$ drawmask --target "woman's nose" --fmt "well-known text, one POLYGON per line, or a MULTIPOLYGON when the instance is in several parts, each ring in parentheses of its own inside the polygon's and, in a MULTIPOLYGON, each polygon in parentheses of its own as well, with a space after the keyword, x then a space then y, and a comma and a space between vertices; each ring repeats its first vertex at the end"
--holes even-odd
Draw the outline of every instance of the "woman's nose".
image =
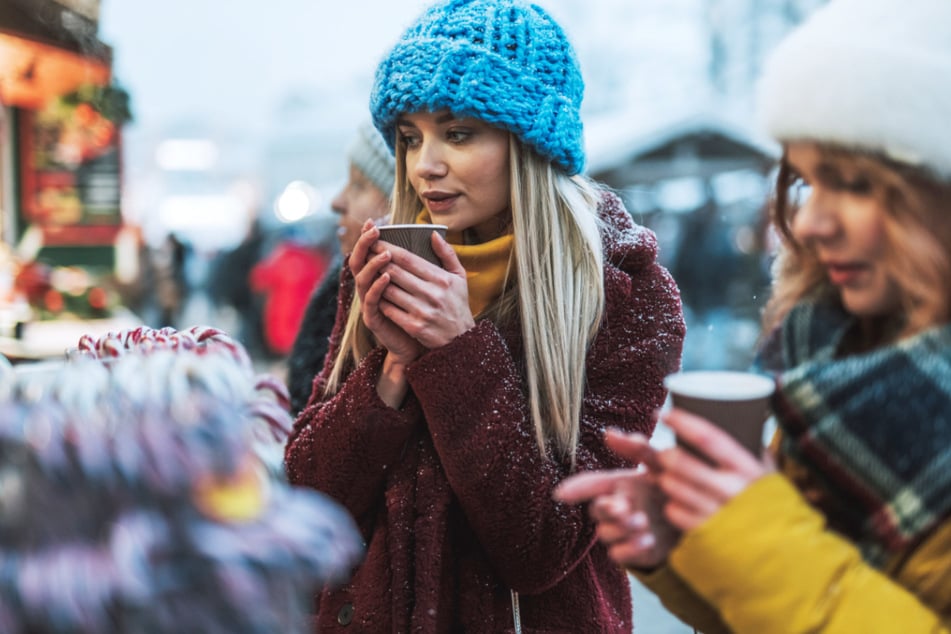
POLYGON ((415 164, 413 168, 416 174, 423 179, 429 180, 443 176, 447 173, 447 164, 445 158, 444 150, 438 142, 430 141, 423 141, 415 157, 415 164))
POLYGON ((805 242, 811 240, 827 239, 834 236, 838 229, 838 224, 833 201, 827 196, 813 188, 801 202, 793 217, 791 227, 793 235, 800 241, 805 242))
POLYGON ((342 216, 346 211, 346 188, 336 194, 334 198, 331 201, 330 206, 333 212, 342 216))

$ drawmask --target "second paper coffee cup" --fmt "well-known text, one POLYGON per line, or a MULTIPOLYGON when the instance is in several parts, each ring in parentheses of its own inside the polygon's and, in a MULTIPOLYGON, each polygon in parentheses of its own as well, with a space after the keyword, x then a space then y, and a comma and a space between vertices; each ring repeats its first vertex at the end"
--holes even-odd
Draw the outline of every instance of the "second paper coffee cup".
POLYGON ((686 371, 667 376, 664 383, 670 394, 672 405, 689 411, 709 420, 726 431, 755 456, 759 456, 763 449, 763 432, 765 423, 770 415, 769 400, 775 389, 775 383, 769 376, 748 372, 714 370, 710 371, 686 371))

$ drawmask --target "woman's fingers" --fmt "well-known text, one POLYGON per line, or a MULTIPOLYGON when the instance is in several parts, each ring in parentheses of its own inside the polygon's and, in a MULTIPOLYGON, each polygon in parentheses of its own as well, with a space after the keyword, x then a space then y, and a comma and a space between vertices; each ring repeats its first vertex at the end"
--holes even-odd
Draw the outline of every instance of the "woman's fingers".
POLYGON ((650 568, 658 565, 663 561, 664 557, 653 552, 657 542, 655 536, 649 532, 645 532, 626 540, 609 545, 608 554, 610 558, 621 565, 644 568, 650 568))
POLYGON ((665 515, 671 523, 684 531, 694 528, 718 511, 724 504, 744 490, 749 484, 766 473, 767 468, 731 437, 708 421, 682 410, 674 408, 665 417, 665 421, 685 444, 660 452, 658 459, 663 470, 658 478, 659 485, 668 498, 665 515))
POLYGON ((683 440, 716 466, 749 474, 760 474, 763 469, 762 463, 725 431, 707 420, 680 408, 672 408, 664 415, 664 422, 672 429, 679 439, 683 440))
POLYGON ((742 472, 728 468, 713 466, 682 446, 663 451, 658 457, 663 469, 659 479, 662 488, 669 496, 673 494, 666 489, 669 483, 676 482, 700 492, 721 504, 726 502, 745 488, 751 480, 760 475, 760 473, 752 477, 742 472))
POLYGON ((385 318, 380 306, 386 289, 390 282, 389 276, 385 273, 376 278, 370 286, 365 291, 362 301, 362 306, 364 321, 368 328, 374 330, 377 325, 378 320, 385 318))
MULTIPOLYGON (((366 301, 366 294, 372 285, 376 284, 381 276, 384 269, 391 259, 391 255, 387 250, 371 257, 354 277, 357 292, 362 302, 366 301)), ((387 280, 390 279, 388 275, 387 280)))
POLYGON ((619 469, 617 470, 589 471, 580 473, 567 478, 557 485, 553 493, 554 498, 559 501, 570 504, 576 504, 589 501, 600 495, 612 494, 625 480, 634 476, 637 471, 630 469, 619 469))
POLYGON ((664 509, 664 515, 668 522, 682 531, 687 531, 692 530, 700 526, 709 518, 711 514, 703 513, 694 508, 678 504, 677 502, 671 501, 664 509))
POLYGON ((622 541, 626 541, 652 531, 647 514, 640 509, 634 507, 631 500, 623 493, 619 491, 612 494, 603 495, 596 497, 589 507, 589 512, 592 518, 597 522, 596 533, 599 539, 606 544, 612 544, 622 541))
POLYGON ((708 487, 693 480, 681 478, 678 474, 666 472, 658 478, 658 484, 667 497, 669 502, 692 510, 702 514, 708 515, 714 513, 728 498, 717 492, 715 487, 708 487))
POLYGON ((620 456, 637 463, 642 463, 652 471, 659 471, 660 467, 657 457, 657 451, 650 445, 647 436, 638 432, 630 433, 614 428, 608 428, 605 433, 605 442, 607 446, 620 456))
POLYGON ((367 220, 361 228, 361 234, 357 240, 349 256, 348 262, 355 279, 365 265, 368 257, 370 257, 370 250, 372 246, 377 240, 379 236, 379 232, 372 220, 367 220))
POLYGON ((434 252, 441 261, 444 269, 450 273, 465 278, 466 272, 464 268, 460 262, 456 253, 448 242, 437 232, 433 231, 431 238, 431 242, 434 252))
POLYGON ((451 284, 447 272, 407 250, 397 246, 378 241, 371 249, 371 253, 383 254, 388 252, 390 260, 379 271, 389 273, 392 283, 392 290, 388 300, 408 311, 438 307, 441 301, 439 294, 445 292, 451 284))

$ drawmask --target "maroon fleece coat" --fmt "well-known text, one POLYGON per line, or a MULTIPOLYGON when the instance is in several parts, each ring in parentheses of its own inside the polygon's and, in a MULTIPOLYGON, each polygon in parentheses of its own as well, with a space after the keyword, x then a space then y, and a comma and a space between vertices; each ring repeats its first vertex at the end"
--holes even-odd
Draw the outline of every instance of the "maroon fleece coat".
MULTIPOLYGON (((385 351, 379 348, 367 355, 329 401, 320 397, 327 368, 317 377, 310 403, 299 415, 284 454, 289 481, 321 490, 343 503, 360 525, 368 545, 365 559, 345 587, 324 591, 319 598, 318 630, 378 633, 513 632, 510 589, 519 593, 523 632, 631 633, 632 609, 626 575, 606 556, 584 507, 554 502, 551 491, 570 472, 564 462, 540 455, 524 390, 519 324, 505 328, 483 320, 442 348, 428 351, 407 369, 410 392, 401 410, 387 407, 375 390, 385 351)), ((664 402, 663 376, 678 369, 685 330, 679 292, 669 273, 656 262, 656 239, 648 229, 635 225, 617 197, 606 192, 602 204, 606 303, 604 320, 586 359, 587 387, 583 402, 578 470, 629 467, 602 444, 602 433, 609 425, 650 434, 655 424, 653 412, 664 402)), ((338 349, 344 314, 353 293, 352 278, 343 284, 329 358, 338 349)))

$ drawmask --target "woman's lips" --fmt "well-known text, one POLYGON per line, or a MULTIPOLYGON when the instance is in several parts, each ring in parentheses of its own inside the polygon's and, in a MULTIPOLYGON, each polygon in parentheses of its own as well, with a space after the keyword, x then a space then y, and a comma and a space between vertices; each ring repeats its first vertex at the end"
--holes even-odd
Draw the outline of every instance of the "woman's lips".
POLYGON ((867 270, 866 266, 859 264, 831 264, 826 266, 827 273, 831 283, 838 286, 844 286, 855 282, 859 276, 867 270))
POLYGON ((459 197, 458 195, 450 195, 448 196, 426 197, 426 205, 431 213, 439 213, 448 211, 453 205, 459 197))

